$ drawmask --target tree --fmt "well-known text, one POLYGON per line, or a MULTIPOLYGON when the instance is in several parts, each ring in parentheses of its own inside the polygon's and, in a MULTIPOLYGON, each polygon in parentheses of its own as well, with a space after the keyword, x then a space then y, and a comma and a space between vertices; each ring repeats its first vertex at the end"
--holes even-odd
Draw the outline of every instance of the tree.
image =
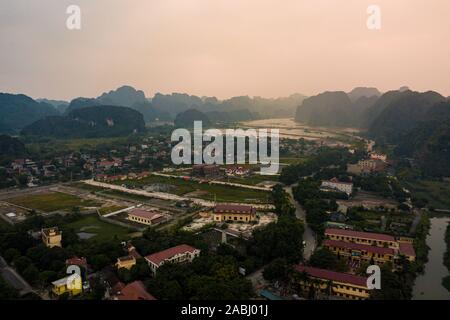
POLYGON ((340 272, 344 272, 348 269, 345 262, 339 260, 334 253, 329 250, 325 248, 320 249, 315 251, 310 258, 309 262, 311 266, 324 269, 332 270, 340 272))
POLYGON ((20 252, 17 249, 13 248, 9 248, 4 252, 3 257, 4 257, 6 261, 11 262, 16 258, 20 256, 20 252))
POLYGON ((0 277, 0 300, 14 300, 19 298, 19 294, 17 290, 10 286, 4 281, 2 277, 0 277))
POLYGON ((286 260, 282 258, 278 258, 274 260, 263 270, 263 275, 266 280, 273 281, 280 280, 282 281, 287 279, 290 273, 291 269, 286 260))
POLYGON ((22 272, 22 276, 31 284, 35 284, 38 282, 40 274, 39 275, 39 271, 34 265, 30 265, 22 272))

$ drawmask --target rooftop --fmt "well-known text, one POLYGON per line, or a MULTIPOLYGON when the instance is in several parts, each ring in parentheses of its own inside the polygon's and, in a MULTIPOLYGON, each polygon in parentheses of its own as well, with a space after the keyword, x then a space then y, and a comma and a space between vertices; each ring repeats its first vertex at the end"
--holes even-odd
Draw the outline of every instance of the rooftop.
POLYGON ((46 235, 47 236, 51 236, 60 235, 61 233, 58 228, 59 227, 53 227, 51 228, 44 228, 42 229, 42 233, 46 235))
POLYGON ((85 257, 80 258, 76 256, 75 256, 71 258, 66 260, 66 265, 75 265, 80 266, 87 265, 87 261, 85 257))
POLYGON ((367 287, 367 278, 359 276, 343 273, 322 269, 300 265, 294 267, 296 271, 301 272, 306 272, 310 276, 316 278, 333 281, 343 283, 351 284, 357 286, 363 287, 367 287))
POLYGON ((252 206, 242 205, 235 205, 219 204, 221 205, 216 205, 214 209, 214 213, 247 213, 247 214, 251 213, 255 213, 257 211, 252 206))
POLYGON ((145 259, 155 264, 159 265, 161 262, 171 258, 176 255, 188 252, 192 253, 197 249, 191 246, 184 244, 183 244, 155 253, 154 253, 145 257, 145 259))
POLYGON ((327 246, 337 247, 342 248, 347 248, 353 250, 357 250, 369 252, 379 254, 389 254, 393 255, 395 254, 395 250, 394 249, 375 246, 366 245, 353 243, 349 242, 330 240, 328 239, 324 241, 324 245, 327 246))
POLYGON ((407 243, 401 242, 399 244, 399 250, 400 254, 407 256, 410 256, 415 257, 416 255, 414 247, 411 243, 407 243))
POLYGON ((156 300, 155 296, 154 298, 150 293, 148 293, 144 285, 141 281, 135 281, 125 286, 120 290, 120 294, 117 295, 117 299, 120 300, 156 300))
POLYGON ((325 230, 325 235, 335 235, 347 237, 353 237, 367 239, 379 241, 388 241, 395 242, 395 238, 394 237, 390 235, 374 233, 357 231, 349 230, 337 229, 333 228, 329 228, 325 230))
POLYGON ((156 211, 148 211, 140 209, 134 209, 130 211, 129 210, 128 214, 142 218, 151 219, 149 220, 161 217, 161 215, 156 211))

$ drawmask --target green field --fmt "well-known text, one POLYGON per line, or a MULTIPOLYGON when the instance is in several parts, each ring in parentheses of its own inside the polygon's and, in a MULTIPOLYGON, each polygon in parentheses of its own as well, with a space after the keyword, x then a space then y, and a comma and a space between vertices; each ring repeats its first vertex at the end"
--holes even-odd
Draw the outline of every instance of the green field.
POLYGON ((99 212, 102 216, 103 215, 117 211, 125 208, 127 207, 114 205, 113 206, 103 207, 99 209, 99 212))
POLYGON ((251 176, 242 178, 236 177, 222 179, 222 181, 247 185, 256 185, 263 182, 268 181, 278 181, 279 177, 280 176, 267 176, 256 174, 251 175, 251 176))
POLYGON ((174 187, 168 192, 181 196, 196 191, 200 191, 204 194, 195 195, 195 198, 214 201, 225 202, 263 203, 267 203, 271 201, 270 196, 271 196, 270 192, 218 185, 204 183, 200 183, 193 181, 187 181, 180 178, 172 178, 156 176, 151 176, 141 180, 128 180, 116 182, 116 184, 122 185, 123 184, 134 187, 141 187, 157 183, 169 185, 174 187))
POLYGON ((90 207, 99 206, 99 204, 91 200, 84 200, 76 196, 68 194, 58 192, 46 193, 22 196, 9 199, 6 201, 20 206, 45 212, 50 212, 58 210, 69 210, 75 207, 90 207))
POLYGON ((421 180, 423 181, 405 182, 406 187, 409 189, 414 197, 419 198, 427 199, 429 203, 427 204, 437 209, 450 209, 450 182, 446 182, 430 180, 421 180))
POLYGON ((65 226, 66 227, 74 229, 77 233, 80 232, 97 234, 88 240, 108 240, 112 239, 116 237, 121 240, 124 240, 129 238, 132 231, 126 228, 101 221, 96 215, 87 215, 89 216, 84 216, 78 220, 70 223, 65 226))

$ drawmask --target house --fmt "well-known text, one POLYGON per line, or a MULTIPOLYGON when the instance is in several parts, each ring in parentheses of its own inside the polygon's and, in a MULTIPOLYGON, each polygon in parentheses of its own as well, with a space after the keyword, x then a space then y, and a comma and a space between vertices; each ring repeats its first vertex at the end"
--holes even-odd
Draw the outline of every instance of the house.
POLYGON ((136 222, 141 224, 148 225, 156 225, 161 223, 165 221, 167 219, 162 215, 157 212, 159 211, 151 210, 153 211, 148 211, 140 209, 134 209, 128 212, 128 220, 136 222))
POLYGON ((130 301, 145 300, 155 300, 157 299, 147 292, 144 285, 141 281, 135 281, 131 283, 123 286, 123 283, 120 288, 116 288, 116 292, 112 299, 115 300, 126 300, 130 301))
POLYGON ((146 256, 145 258, 153 274, 155 274, 158 268, 167 263, 177 263, 192 262, 192 260, 200 255, 200 250, 185 244, 177 246, 146 256))
POLYGON ((323 188, 327 190, 330 189, 339 191, 348 194, 346 195, 351 195, 353 191, 353 183, 339 181, 337 178, 334 178, 330 180, 323 180, 321 184, 321 188, 323 188))
POLYGON ((75 256, 65 261, 67 267, 68 266, 73 265, 81 267, 87 268, 87 259, 83 257, 81 258, 75 256))
POLYGON ((369 298, 369 290, 367 287, 367 278, 360 276, 344 273, 327 270, 313 267, 309 267, 301 265, 295 265, 294 270, 298 273, 307 275, 304 277, 299 276, 297 281, 304 292, 309 292, 311 286, 314 286, 316 293, 340 297, 355 300, 360 300, 369 298))
POLYGON ((82 293, 82 281, 81 277, 77 274, 73 274, 69 276, 52 282, 52 292, 57 295, 59 296, 63 294, 67 293, 72 296, 78 295, 78 294, 82 293))
POLYGON ((385 161, 378 159, 364 159, 366 160, 361 160, 356 164, 349 164, 347 167, 347 172, 350 173, 358 175, 365 175, 378 172, 381 172, 385 170, 387 165, 385 161))
POLYGON ((232 205, 223 204, 219 205, 216 205, 213 211, 213 219, 217 222, 221 221, 252 222, 257 220, 256 211, 254 207, 246 205, 232 205))
POLYGON ((50 248, 58 246, 59 247, 63 246, 62 245, 61 243, 62 239, 62 233, 63 232, 59 231, 58 227, 53 227, 51 228, 43 228, 41 231, 42 240, 45 245, 50 248))
POLYGON ((130 255, 128 256, 126 256, 117 258, 117 261, 115 265, 116 266, 118 270, 124 268, 128 270, 130 270, 136 263, 136 259, 134 256, 130 255))
POLYGON ((370 155, 370 159, 375 160, 382 160, 380 161, 386 162, 387 160, 387 155, 383 154, 375 153, 371 153, 370 155))

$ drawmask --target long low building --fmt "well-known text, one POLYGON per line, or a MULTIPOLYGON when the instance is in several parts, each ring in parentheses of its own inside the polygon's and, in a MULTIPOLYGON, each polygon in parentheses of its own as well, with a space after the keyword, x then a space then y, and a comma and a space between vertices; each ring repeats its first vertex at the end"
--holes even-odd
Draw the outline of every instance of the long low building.
POLYGON ((335 240, 339 241, 352 242, 360 244, 377 246, 382 247, 387 247, 391 248, 398 249, 398 244, 394 236, 389 235, 374 233, 357 231, 340 229, 333 228, 329 228, 325 230, 325 235, 328 239, 335 240))
POLYGON ((346 257, 353 260, 370 263, 372 261, 376 264, 383 264, 386 262, 394 261, 394 257, 396 256, 396 252, 394 249, 390 248, 381 247, 341 241, 331 240, 328 239, 323 242, 324 247, 328 248, 329 250, 342 257, 346 257))
POLYGON ((323 295, 329 295, 350 299, 360 300, 369 298, 369 290, 367 287, 367 278, 355 275, 306 266, 298 265, 293 268, 300 273, 306 273, 308 277, 298 281, 303 291, 308 292, 310 288, 312 284, 317 292, 323 295))
POLYGON ((325 232, 326 239, 323 245, 339 255, 349 257, 353 260, 361 260, 369 262, 373 259, 375 263, 380 264, 387 262, 394 262, 401 256, 405 256, 410 262, 415 261, 416 255, 412 241, 408 241, 403 239, 397 239, 390 235, 366 232, 328 228, 325 232))
POLYGON ((145 258, 153 274, 155 274, 158 268, 167 263, 177 263, 192 262, 192 260, 200 255, 200 250, 185 244, 177 246, 146 256, 145 258))
POLYGON ((166 220, 164 216, 159 213, 159 212, 154 210, 150 211, 139 209, 133 209, 128 212, 128 220, 136 222, 141 224, 148 225, 156 225, 165 221, 166 220))
POLYGON ((254 207, 246 205, 234 205, 222 204, 220 205, 216 205, 213 212, 213 217, 214 221, 225 221, 246 222, 252 222, 257 220, 256 211, 254 207))

